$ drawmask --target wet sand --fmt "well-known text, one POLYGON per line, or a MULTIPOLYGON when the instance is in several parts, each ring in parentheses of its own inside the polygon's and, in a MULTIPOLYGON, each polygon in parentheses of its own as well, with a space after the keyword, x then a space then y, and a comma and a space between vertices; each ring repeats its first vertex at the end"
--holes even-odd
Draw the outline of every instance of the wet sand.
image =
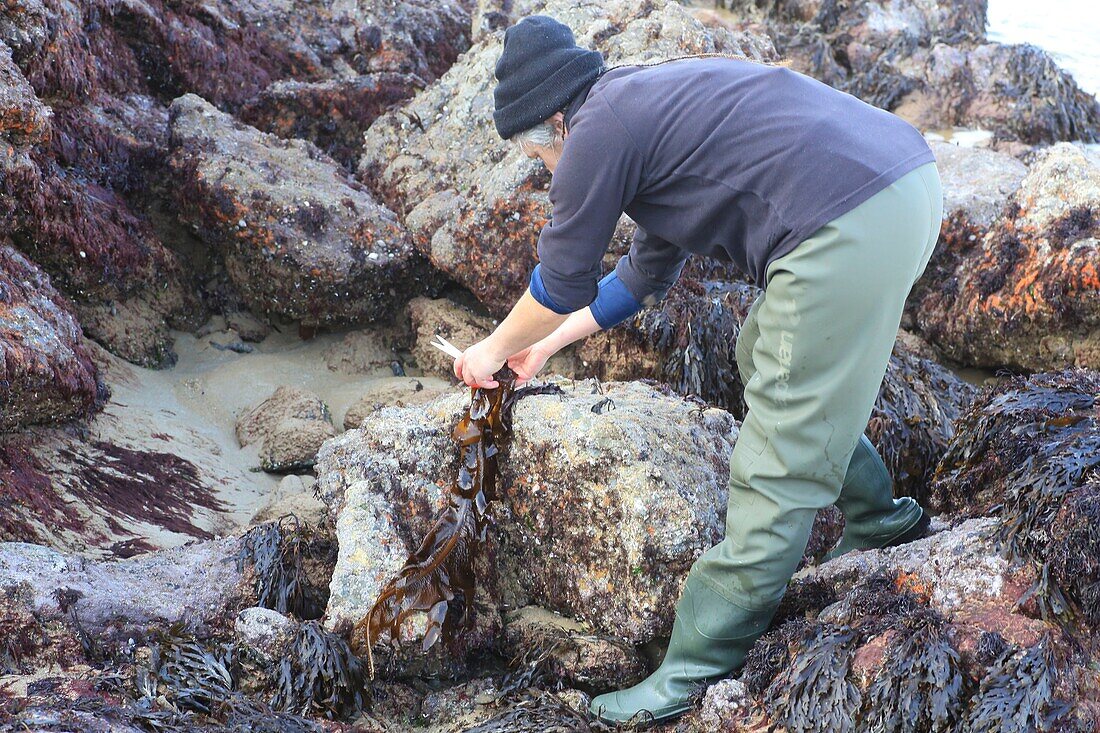
MULTIPOLYGON (((134 541, 162 548, 177 546, 194 539, 197 532, 222 535, 247 525, 257 512, 309 484, 310 480, 283 482, 284 476, 259 471, 259 444, 240 448, 234 430, 239 413, 270 396, 282 384, 314 391, 328 406, 337 429, 341 429, 345 411, 375 382, 394 378, 389 363, 393 355, 380 347, 373 355, 367 348, 367 373, 358 373, 339 357, 344 333, 328 334, 309 340, 276 332, 252 347, 252 354, 217 349, 212 343, 236 342, 233 332, 200 337, 178 331, 174 335, 178 362, 173 368, 157 371, 134 366, 95 346, 102 374, 111 391, 110 400, 79 437, 60 429, 36 430, 35 453, 67 501, 83 484, 81 462, 63 457, 73 454, 94 459, 100 454, 92 446, 109 445, 145 458, 154 466, 166 455, 180 458, 196 472, 193 483, 210 492, 212 507, 192 506, 189 511, 191 529, 182 531, 127 517, 95 507, 85 507, 88 538, 97 532, 109 538, 83 547, 80 539, 58 533, 51 544, 93 555, 105 554, 112 543, 134 541)), ((143 466, 133 463, 117 467, 123 481, 152 483, 156 476, 143 466)), ((147 489, 168 507, 173 498, 167 482, 147 489)), ((442 379, 417 376, 427 386, 446 386, 442 379)), ((365 357, 362 347, 354 356, 365 357)))

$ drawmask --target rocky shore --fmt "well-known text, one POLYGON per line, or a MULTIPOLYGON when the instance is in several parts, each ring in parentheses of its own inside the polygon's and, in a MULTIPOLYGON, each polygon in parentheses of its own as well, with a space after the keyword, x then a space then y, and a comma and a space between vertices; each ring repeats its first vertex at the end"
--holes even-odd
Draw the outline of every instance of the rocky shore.
MULTIPOLYGON (((1100 106, 1040 49, 988 41, 984 2, 723 2, 721 12, 662 0, 579 5, 558 0, 314 3, 15 0, 0 3, 0 731, 355 731, 363 733, 610 730, 585 715, 589 696, 641 679, 657 660, 687 568, 724 530, 727 465, 745 409, 732 346, 759 288, 727 264, 693 260, 667 299, 552 360, 545 379, 560 390, 519 399, 499 465, 498 498, 478 574, 472 626, 453 642, 421 650, 415 623, 400 645, 378 644, 375 677, 353 651, 352 628, 432 525, 460 459, 449 434, 471 399, 427 342, 437 333, 464 347, 488 333, 527 284, 539 228, 549 215, 547 171, 497 138, 491 123, 493 68, 506 25, 533 11, 557 16, 614 65, 706 52, 778 60, 906 118, 922 130, 980 126, 993 134, 982 148, 933 142, 947 199, 939 247, 914 291, 866 431, 894 475, 896 494, 915 496, 937 514, 930 536, 904 546, 822 560, 843 530, 838 510, 821 511, 803 561, 775 619, 737 675, 701 691, 693 712, 660 731, 1075 732, 1100 730, 1100 152, 1100 106), (988 378, 978 385, 959 377, 977 368, 988 378)), ((623 217, 606 264, 626 250, 634 226, 623 217)))

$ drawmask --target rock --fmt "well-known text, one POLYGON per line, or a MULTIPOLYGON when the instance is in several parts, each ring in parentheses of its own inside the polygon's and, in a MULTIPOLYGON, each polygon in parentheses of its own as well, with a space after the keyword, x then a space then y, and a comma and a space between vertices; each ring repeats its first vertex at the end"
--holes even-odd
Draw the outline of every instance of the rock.
POLYGON ((1042 50, 1027 44, 1011 45, 985 41, 986 7, 982 2, 949 3, 902 0, 885 5, 871 2, 833 3, 779 0, 762 4, 738 0, 724 0, 724 6, 762 21, 780 54, 791 60, 794 68, 906 119, 922 130, 962 127, 992 130, 997 139, 1020 140, 1030 144, 1080 139, 1100 140, 1100 105, 1042 50))
POLYGON ((12 59, 11 50, 0 42, 0 139, 7 141, 14 145, 22 146, 40 142, 49 134, 51 111, 39 101, 30 85, 12 59))
POLYGON ((900 99, 894 111, 922 129, 961 126, 992 130, 997 137, 1033 144, 1071 140, 1100 141, 1100 106, 1094 96, 1082 90, 1071 75, 1059 67, 1046 51, 1029 44, 984 43, 972 47, 952 48, 934 44, 929 52, 915 54, 909 63, 918 69, 916 88, 900 99))
POLYGON ((883 573, 904 577, 907 587, 924 590, 932 607, 941 612, 956 612, 981 599, 996 599, 1006 592, 1020 592, 1011 582, 1012 567, 1008 561, 1000 556, 991 537, 995 522, 987 519, 973 519, 924 539, 883 550, 854 551, 816 567, 802 570, 795 577, 800 582, 814 580, 837 584, 850 583, 852 578, 864 578, 883 573))
POLYGON ((308 143, 295 140, 285 141, 240 124, 193 94, 174 100, 170 116, 172 169, 182 182, 177 191, 180 220, 195 227, 201 237, 224 255, 228 274, 253 313, 300 320, 308 326, 350 323, 387 316, 411 293, 425 269, 397 218, 341 172, 337 164, 308 143))
POLYGON ((261 467, 267 472, 282 472, 310 468, 315 462, 317 451, 326 440, 336 435, 335 427, 328 420, 305 419, 290 417, 279 421, 264 438, 260 453, 261 467))
POLYGON ((235 331, 242 341, 257 343, 261 342, 272 332, 270 327, 246 311, 232 311, 225 314, 226 327, 235 331))
POLYGON ((382 409, 389 406, 405 407, 427 403, 450 391, 451 387, 444 383, 425 383, 421 379, 406 377, 394 377, 374 381, 358 400, 349 407, 343 419, 344 430, 356 429, 382 409))
MULTIPOLYGON (((471 291, 495 316, 503 315, 523 292, 535 262, 535 245, 540 228, 551 212, 545 192, 550 178, 538 162, 529 160, 497 135, 491 121, 494 64, 500 54, 501 35, 495 32, 472 46, 447 73, 401 108, 378 117, 366 133, 358 177, 405 219, 419 247, 440 270, 471 291), (491 242, 493 257, 485 257, 486 242, 491 242)), ((772 51, 766 39, 719 29, 707 29, 678 4, 661 0, 641 6, 623 0, 585 5, 555 0, 519 3, 512 8, 515 18, 539 11, 554 16, 574 29, 579 45, 600 49, 609 65, 645 61, 689 53, 728 52, 763 58, 772 51)))
POLYGON ((1058 144, 1036 152, 1025 176, 1001 213, 988 228, 950 218, 941 235, 940 250, 910 297, 907 311, 915 329, 945 355, 966 365, 992 368, 1004 366, 1028 370, 1059 368, 1073 365, 1096 368, 1100 365, 1100 284, 1096 263, 1100 260, 1100 162, 1090 159, 1078 145, 1058 144))
POLYGON ((747 712, 739 706, 729 717, 717 710, 717 730, 757 730, 763 722, 791 730, 859 730, 889 720, 904 719, 929 730, 955 720, 967 719, 1002 730, 1031 730, 1011 722, 1009 710, 1046 710, 1074 730, 1087 730, 1088 709, 1099 679, 1071 649, 1081 649, 1056 626, 1032 617, 1021 607, 1036 576, 1001 558, 994 539, 995 519, 969 520, 902 547, 852 553, 797 575, 770 630, 754 645, 738 678, 761 704, 747 712), (979 680, 981 685, 968 686, 967 680, 979 680))
POLYGON ((0 588, 4 592, 0 610, 4 615, 22 607, 28 609, 41 619, 70 620, 74 613, 81 627, 93 639, 112 637, 125 640, 127 634, 141 634, 150 623, 166 626, 182 621, 197 629, 223 625, 235 615, 238 605, 252 594, 251 586, 233 561, 241 543, 236 537, 202 542, 183 547, 144 555, 127 560, 91 562, 41 546, 14 542, 0 543, 0 588))
POLYGON ((239 612, 234 623, 234 630, 238 638, 245 644, 260 655, 263 660, 273 663, 280 657, 285 645, 293 634, 296 625, 293 620, 275 610, 259 607, 250 607, 239 612))
POLYGON ((109 189, 74 177, 40 152, 31 153, 8 148, 0 150, 0 230, 7 230, 20 244, 21 249, 50 275, 56 287, 69 295, 87 334, 121 357, 144 366, 161 367, 174 363, 169 325, 181 324, 196 304, 182 286, 182 268, 177 257, 159 242, 148 223, 137 217, 123 199, 109 189))
POLYGON ((350 169, 355 169, 362 141, 362 133, 374 119, 389 108, 411 97, 425 83, 416 75, 385 72, 317 82, 285 80, 271 84, 241 110, 241 120, 259 129, 282 137, 309 140, 328 155, 350 169))
POLYGON ((703 730, 717 731, 722 730, 737 730, 731 725, 748 720, 756 702, 744 683, 734 679, 725 679, 707 689, 698 718, 697 727, 703 730))
POLYGON ((237 419, 236 434, 239 444, 244 447, 261 440, 274 433, 280 423, 288 419, 299 419, 305 421, 329 422, 331 418, 327 406, 317 395, 309 391, 289 386, 281 386, 269 398, 249 409, 237 419))
MULTIPOLYGON (((588 623, 599 632, 630 642, 644 642, 668 631, 681 580, 696 557, 722 537, 729 457, 737 426, 730 415, 638 383, 609 384, 602 395, 590 380, 568 387, 563 396, 532 396, 517 402, 512 439, 501 468, 501 499, 495 511, 500 534, 495 556, 505 604, 535 604, 588 623)), ((445 496, 442 486, 455 474, 458 457, 449 433, 468 402, 466 394, 452 394, 420 407, 384 409, 363 426, 326 443, 318 455, 318 493, 335 515, 340 554, 333 577, 327 618, 362 618, 383 583, 399 568, 431 523, 445 496)))
MULTIPOLYGON (((993 225, 1006 207, 1010 198, 1019 187, 1027 171, 1027 166, 1013 156, 978 147, 967 147, 949 143, 930 141, 930 146, 933 150, 944 193, 944 211, 945 227, 967 228, 971 231, 983 232, 993 225)), ((942 242, 936 250, 943 250, 942 242)), ((948 239, 953 235, 944 233, 948 239)))
POLYGON ((443 74, 469 46, 470 14, 468 0, 413 0, 396 3, 391 0, 365 0, 349 7, 343 22, 350 22, 355 30, 355 37, 366 62, 353 57, 350 62, 364 73, 383 71, 413 73, 426 80, 431 80, 443 74))
MULTIPOLYGON (((318 499, 311 488, 297 493, 282 495, 260 510, 252 517, 250 524, 261 524, 266 522, 277 521, 286 516, 294 516, 304 524, 312 526, 320 526, 326 518, 326 506, 318 499)), ((301 477, 290 475, 286 479, 296 479, 301 477)))
POLYGON ((591 629, 580 623, 534 606, 527 606, 511 613, 505 618, 504 647, 516 664, 532 664, 539 659, 543 659, 549 673, 555 679, 574 685, 603 687, 629 686, 641 680, 646 672, 641 660, 634 648, 609 638, 593 635, 591 629))
POLYGON ((367 375, 392 374, 391 364, 399 358, 394 348, 395 339, 391 333, 375 328, 367 330, 352 331, 346 334, 341 340, 325 350, 323 357, 328 368, 332 371, 344 374, 362 374, 367 375))
MULTIPOLYGON (((385 583, 399 571, 409 554, 409 547, 415 541, 409 533, 407 543, 395 524, 401 519, 389 514, 386 500, 372 501, 369 495, 370 485, 364 481, 350 483, 345 489, 352 497, 347 501, 342 501, 336 524, 339 551, 337 566, 330 584, 330 594, 326 617, 326 626, 331 629, 356 623, 366 615, 385 583)), ((321 449, 318 458, 323 463, 330 445, 341 442, 339 438, 321 449)), ((419 522, 427 528, 429 517, 420 517, 419 522)))
POLYGON ((465 349, 482 340, 494 330, 495 324, 492 319, 476 314, 470 310, 449 300, 418 297, 410 301, 406 311, 414 337, 411 352, 418 366, 426 373, 454 380, 454 359, 430 345, 431 338, 439 334, 460 349, 465 349))
POLYGON ((515 21, 510 15, 512 3, 508 0, 478 0, 472 13, 471 32, 471 41, 475 43, 481 41, 486 36, 495 31, 503 31, 515 21))
POLYGON ((80 327, 70 310, 71 306, 53 287, 49 278, 11 246, 0 241, 0 432, 9 431, 33 423, 58 422, 87 416, 100 407, 106 398, 106 388, 99 385, 98 371, 85 344, 80 327))

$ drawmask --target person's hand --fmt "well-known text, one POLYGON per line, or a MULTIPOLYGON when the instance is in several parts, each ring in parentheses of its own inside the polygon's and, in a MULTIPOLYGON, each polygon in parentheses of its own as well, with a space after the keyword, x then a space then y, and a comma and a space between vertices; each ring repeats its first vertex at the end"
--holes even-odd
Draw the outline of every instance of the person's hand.
POLYGON ((517 373, 517 384, 522 384, 534 378, 543 367, 552 353, 537 343, 507 358, 508 366, 517 373))
POLYGON ((505 364, 505 359, 497 353, 490 339, 486 339, 466 349, 461 356, 455 359, 454 366, 454 372, 457 378, 471 387, 494 388, 499 385, 492 377, 505 364))

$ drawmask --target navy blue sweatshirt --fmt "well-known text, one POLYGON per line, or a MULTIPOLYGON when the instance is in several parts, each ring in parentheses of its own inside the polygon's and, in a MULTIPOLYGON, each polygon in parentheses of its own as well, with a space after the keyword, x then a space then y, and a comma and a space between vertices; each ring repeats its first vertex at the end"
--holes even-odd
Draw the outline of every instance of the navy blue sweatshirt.
POLYGON ((674 283, 688 255, 701 254, 734 263, 763 287, 767 264, 790 251, 822 225, 847 212, 907 172, 935 158, 922 135, 902 119, 790 69, 727 58, 677 60, 652 67, 632 66, 610 69, 572 103, 566 113, 567 138, 549 190, 553 216, 539 235, 539 263, 530 286, 537 301, 561 314, 592 306, 604 328, 625 317, 621 308, 601 318, 601 304, 592 302, 610 284, 637 305, 655 303, 674 283), (600 287, 601 261, 623 211, 639 226, 630 250, 600 287))

